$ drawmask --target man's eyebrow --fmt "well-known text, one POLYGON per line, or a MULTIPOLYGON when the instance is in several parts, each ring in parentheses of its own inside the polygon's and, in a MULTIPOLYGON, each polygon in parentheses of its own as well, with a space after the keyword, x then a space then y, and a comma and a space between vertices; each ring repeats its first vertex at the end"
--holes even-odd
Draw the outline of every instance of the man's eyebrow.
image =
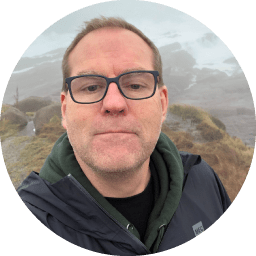
POLYGON ((145 71, 146 69, 142 67, 138 67, 134 68, 131 68, 123 70, 123 72, 121 73, 126 73, 136 71, 145 71))
POLYGON ((81 71, 77 73, 77 76, 86 75, 100 75, 104 76, 104 74, 102 73, 97 72, 93 70, 87 70, 85 71, 81 71))
MULTIPOLYGON (((97 72, 94 70, 84 70, 86 71, 82 71, 78 72, 76 76, 87 75, 97 75, 106 76, 105 74, 98 72, 97 72)), ((123 70, 120 74, 117 75, 121 75, 121 74, 135 71, 139 71, 144 70, 142 71, 146 70, 145 68, 141 67, 137 67, 135 68, 131 68, 123 70)))

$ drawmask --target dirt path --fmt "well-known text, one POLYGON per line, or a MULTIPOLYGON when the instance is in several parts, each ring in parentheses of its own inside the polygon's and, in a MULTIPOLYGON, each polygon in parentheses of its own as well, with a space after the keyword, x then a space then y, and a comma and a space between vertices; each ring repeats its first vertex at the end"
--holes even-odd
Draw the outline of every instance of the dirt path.
POLYGON ((21 152, 24 148, 32 139, 32 137, 22 136, 22 143, 21 140, 21 136, 14 136, 16 137, 11 137, 7 138, 1 143, 3 156, 6 167, 9 175, 12 181, 15 188, 16 189, 26 177, 26 173, 23 172, 24 168, 18 168, 17 169, 16 164, 21 162, 22 158, 21 160, 20 154, 21 152))

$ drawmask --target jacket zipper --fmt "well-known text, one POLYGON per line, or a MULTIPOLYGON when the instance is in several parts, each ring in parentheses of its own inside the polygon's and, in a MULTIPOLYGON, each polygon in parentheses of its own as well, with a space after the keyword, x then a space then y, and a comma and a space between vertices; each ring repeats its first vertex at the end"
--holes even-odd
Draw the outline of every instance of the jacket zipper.
POLYGON ((145 251, 149 254, 151 254, 151 253, 147 247, 135 236, 128 230, 125 228, 104 209, 89 193, 71 174, 68 174, 68 176, 73 183, 92 201, 110 218, 112 220, 125 232, 137 243, 141 246, 142 246, 145 251))

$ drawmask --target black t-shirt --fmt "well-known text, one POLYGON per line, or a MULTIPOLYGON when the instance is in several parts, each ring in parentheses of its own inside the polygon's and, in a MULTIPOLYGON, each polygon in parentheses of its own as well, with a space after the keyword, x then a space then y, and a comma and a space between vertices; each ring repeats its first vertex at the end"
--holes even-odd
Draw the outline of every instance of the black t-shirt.
POLYGON ((113 205, 121 214, 135 226, 139 233, 141 237, 142 242, 143 241, 147 226, 148 219, 154 205, 154 190, 153 181, 152 176, 145 190, 139 194, 135 195, 131 197, 123 198, 114 198, 106 197, 109 203, 113 205))

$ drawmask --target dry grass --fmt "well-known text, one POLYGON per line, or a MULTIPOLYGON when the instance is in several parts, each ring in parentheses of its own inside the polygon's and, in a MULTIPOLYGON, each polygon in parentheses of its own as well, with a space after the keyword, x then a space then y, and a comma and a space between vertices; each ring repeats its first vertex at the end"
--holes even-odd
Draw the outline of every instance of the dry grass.
POLYGON ((62 127, 60 118, 56 116, 54 116, 50 121, 49 123, 44 125, 39 134, 32 139, 21 152, 20 156, 22 160, 20 164, 27 167, 25 168, 28 170, 28 174, 32 171, 39 172, 45 161, 45 160, 50 153, 53 146, 57 140, 65 131, 66 130, 62 127))
POLYGON ((36 112, 26 112, 26 115, 30 117, 34 117, 36 112))
POLYGON ((7 138, 11 136, 15 136, 19 130, 19 128, 17 124, 12 124, 9 120, 3 119, 0 122, 0 132, 1 142, 2 142, 7 138))
POLYGON ((184 120, 190 119, 194 122, 198 124, 198 126, 203 125, 203 124, 208 126, 206 127, 211 127, 214 129, 219 129, 225 131, 226 131, 226 127, 225 127, 224 123, 217 118, 209 114, 209 113, 198 107, 193 106, 184 104, 174 104, 170 106, 169 107, 169 111, 174 114, 181 117, 184 120))
POLYGON ((62 126, 61 123, 61 119, 56 115, 55 114, 50 120, 48 124, 45 124, 38 135, 39 138, 45 138, 49 140, 51 142, 56 142, 59 137, 66 131, 62 126))
MULTIPOLYGON (((3 119, 0 120, 0 132, 1 142, 5 140, 7 138, 11 136, 12 136, 16 135, 19 129, 17 125, 16 124, 12 124, 10 121, 3 118, 3 119)), ((3 114, 10 106, 11 105, 7 105, 3 104, 1 110, 1 114, 3 114)))
POLYGON ((3 104, 1 110, 1 114, 5 112, 9 107, 10 109, 10 105, 3 104))
POLYGON ((50 121, 50 122, 43 127, 39 135, 34 137, 29 138, 25 136, 15 137, 12 143, 17 145, 27 144, 21 150, 18 157, 18 161, 10 162, 6 163, 7 169, 9 173, 13 183, 15 186, 17 188, 25 177, 29 175, 33 171, 37 172, 39 173, 47 157, 51 153, 52 148, 56 141, 66 130, 62 127, 60 117, 54 116, 50 121))
POLYGON ((48 155, 49 155, 54 144, 54 142, 52 142, 47 139, 42 138, 34 137, 25 147, 21 152, 20 156, 22 160, 23 161, 20 161, 19 165, 24 166, 27 170, 27 176, 30 172, 34 171, 39 173, 48 155))
POLYGON ((226 127, 222 121, 221 121, 217 118, 209 114, 209 116, 211 120, 216 126, 224 131, 226 131, 226 127))
POLYGON ((189 119, 193 119, 195 122, 200 123, 203 121, 204 117, 203 113, 205 112, 200 109, 193 106, 187 105, 172 104, 174 105, 169 106, 169 111, 174 114, 179 116, 182 117, 183 120, 189 119))
POLYGON ((213 127, 204 121, 197 125, 197 129, 201 131, 201 135, 205 140, 210 141, 219 140, 223 139, 224 136, 222 132, 217 127, 217 129, 213 127))

